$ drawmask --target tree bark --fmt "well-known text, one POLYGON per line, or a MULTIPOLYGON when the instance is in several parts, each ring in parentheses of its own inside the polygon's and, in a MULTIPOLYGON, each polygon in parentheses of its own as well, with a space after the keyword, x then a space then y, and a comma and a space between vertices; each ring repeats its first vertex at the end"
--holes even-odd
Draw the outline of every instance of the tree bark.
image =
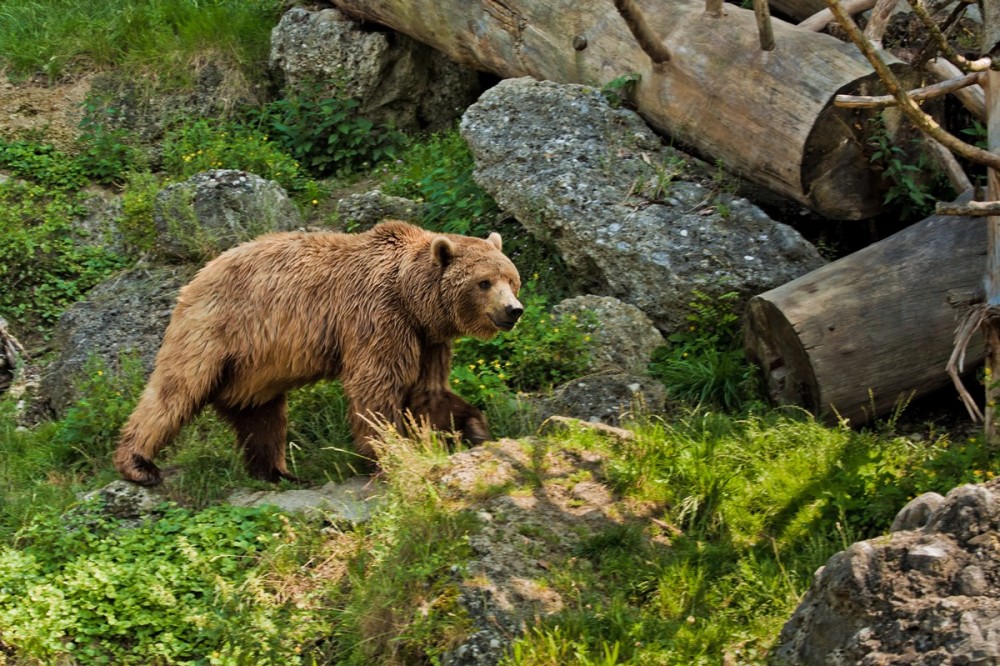
MULTIPOLYGON (((948 302, 980 284, 986 264, 986 224, 980 219, 934 215, 890 237, 750 300, 746 311, 745 339, 748 355, 763 371, 771 398, 780 403, 800 405, 832 423, 840 416, 857 425, 891 410, 898 400, 921 395, 950 383, 945 368, 951 354, 955 328, 960 312, 948 302)), ((966 367, 975 367, 983 357, 982 339, 977 336, 966 353, 966 367)))
POLYGON ((772 21, 776 49, 764 52, 759 47, 754 13, 729 3, 720 19, 705 15, 705 2, 684 0, 663 3, 652 0, 633 0, 648 26, 672 54, 668 62, 653 63, 643 51, 610 0, 481 0, 334 0, 338 7, 352 17, 384 24, 443 51, 461 63, 505 77, 527 76, 561 82, 600 86, 628 74, 640 73, 633 100, 648 123, 710 158, 721 160, 726 168, 835 219, 867 218, 882 209, 882 182, 872 174, 866 154, 864 136, 871 111, 834 108, 831 102, 835 94, 870 94, 883 91, 870 66, 852 47, 826 35, 805 32, 779 20, 772 21))

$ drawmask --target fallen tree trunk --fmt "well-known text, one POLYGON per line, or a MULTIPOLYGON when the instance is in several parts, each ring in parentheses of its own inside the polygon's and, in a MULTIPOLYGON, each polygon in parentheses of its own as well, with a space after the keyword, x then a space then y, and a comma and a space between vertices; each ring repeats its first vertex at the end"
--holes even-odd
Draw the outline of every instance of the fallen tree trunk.
MULTIPOLYGON (((832 423, 840 416, 857 425, 891 410, 898 401, 922 395, 951 382, 945 370, 950 357, 958 318, 965 311, 952 305, 974 300, 986 265, 986 225, 982 220, 966 217, 932 216, 890 237, 750 300, 745 315, 745 343, 749 358, 763 371, 771 398, 779 403, 799 405, 832 423)), ((965 368, 975 367, 983 358, 982 340, 978 337, 968 350, 965 368)))
POLYGON ((728 4, 720 19, 705 15, 703 0, 675 0, 669 3, 635 0, 651 30, 664 43, 670 59, 654 64, 639 45, 610 0, 486 0, 474 3, 463 0, 335 0, 335 4, 349 16, 386 25, 435 47, 461 63, 505 77, 529 76, 552 81, 600 86, 631 74, 641 74, 632 99, 649 124, 712 158, 722 160, 726 168, 836 219, 858 219, 874 215, 881 207, 881 181, 871 172, 864 141, 870 111, 833 108, 832 101, 835 94, 872 94, 881 88, 868 63, 853 47, 828 36, 804 31, 781 21, 772 21, 776 49, 763 52, 759 47, 754 12, 728 4))

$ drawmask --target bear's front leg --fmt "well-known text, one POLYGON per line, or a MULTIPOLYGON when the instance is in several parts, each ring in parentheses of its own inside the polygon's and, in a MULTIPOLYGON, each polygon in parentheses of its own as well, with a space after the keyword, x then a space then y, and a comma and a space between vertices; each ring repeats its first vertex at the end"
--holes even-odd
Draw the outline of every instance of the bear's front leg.
POLYGON ((486 416, 477 408, 473 406, 457 395, 447 390, 426 390, 412 396, 407 407, 417 424, 428 425, 434 430, 458 433, 468 444, 477 445, 492 439, 486 416))

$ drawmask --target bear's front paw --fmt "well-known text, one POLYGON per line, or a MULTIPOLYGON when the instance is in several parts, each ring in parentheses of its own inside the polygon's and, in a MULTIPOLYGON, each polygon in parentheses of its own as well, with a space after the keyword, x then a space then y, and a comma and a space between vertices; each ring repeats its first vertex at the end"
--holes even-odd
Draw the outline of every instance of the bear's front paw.
POLYGON ((152 486, 162 484, 162 475, 160 469, 150 460, 138 454, 133 454, 130 459, 128 465, 119 468, 119 472, 124 479, 144 486, 152 486))

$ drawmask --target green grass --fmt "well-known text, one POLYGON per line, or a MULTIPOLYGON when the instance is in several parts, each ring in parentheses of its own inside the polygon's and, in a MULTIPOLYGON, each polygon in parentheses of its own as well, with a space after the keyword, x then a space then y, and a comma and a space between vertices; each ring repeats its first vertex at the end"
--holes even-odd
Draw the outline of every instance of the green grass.
POLYGON ((156 78, 163 84, 188 82, 194 71, 210 59, 228 66, 243 82, 259 78, 266 65, 271 29, 277 22, 283 4, 278 0, 31 0, 22 2, 6 2, 0 5, 0 57, 9 75, 24 77, 42 74, 54 79, 115 67, 156 78))

